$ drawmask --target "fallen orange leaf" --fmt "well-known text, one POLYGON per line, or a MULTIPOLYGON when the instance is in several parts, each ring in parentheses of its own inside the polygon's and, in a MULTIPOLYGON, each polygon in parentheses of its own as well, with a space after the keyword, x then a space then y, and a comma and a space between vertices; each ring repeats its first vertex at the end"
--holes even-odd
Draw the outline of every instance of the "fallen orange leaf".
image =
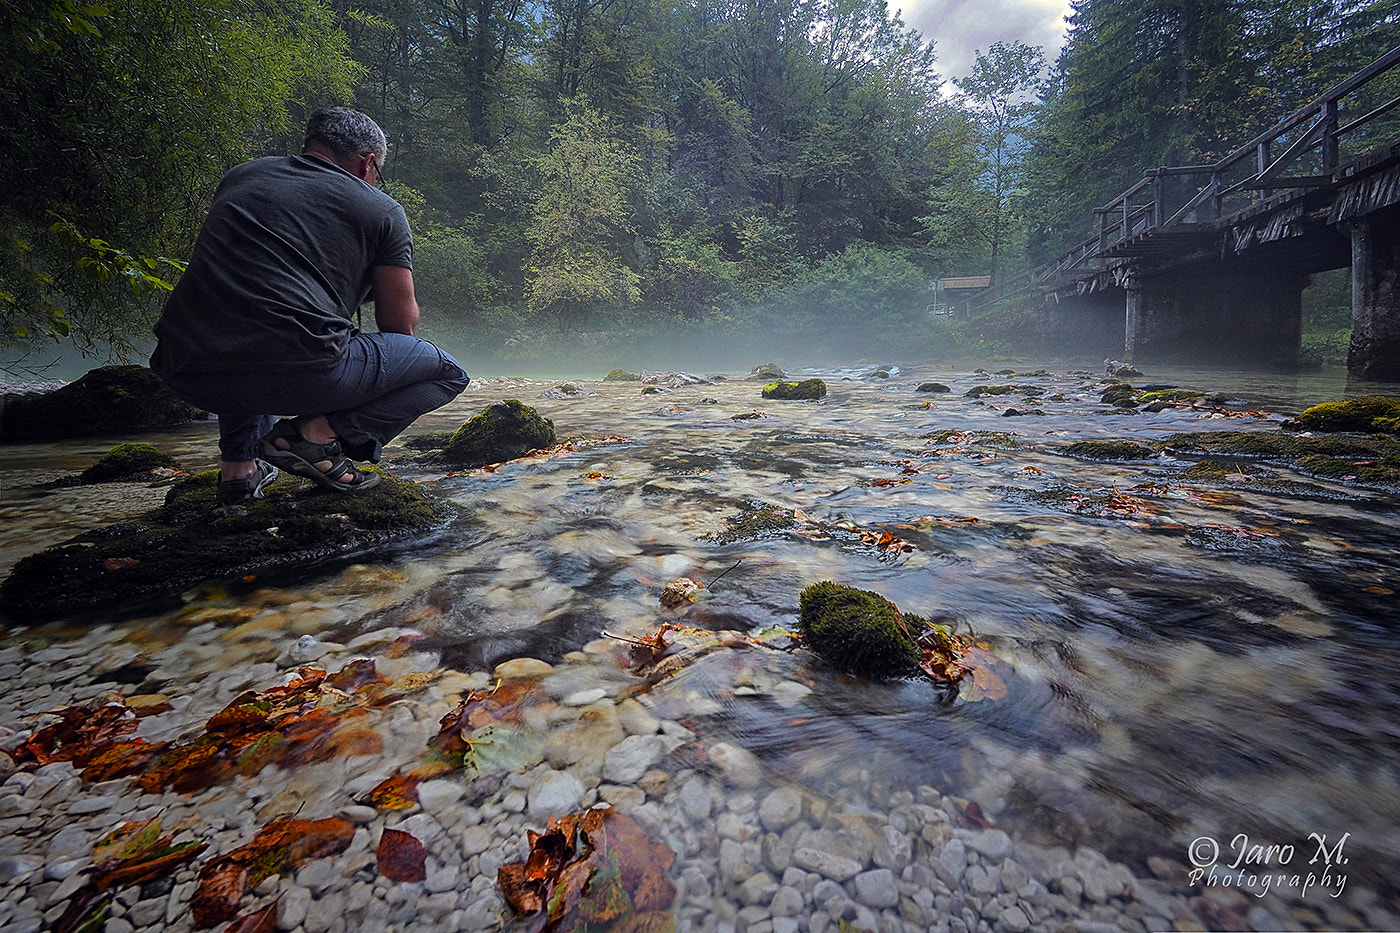
POLYGON ((426 881, 426 852, 421 842, 410 833, 386 827, 382 832, 376 855, 379 872, 390 880, 400 883, 426 881))

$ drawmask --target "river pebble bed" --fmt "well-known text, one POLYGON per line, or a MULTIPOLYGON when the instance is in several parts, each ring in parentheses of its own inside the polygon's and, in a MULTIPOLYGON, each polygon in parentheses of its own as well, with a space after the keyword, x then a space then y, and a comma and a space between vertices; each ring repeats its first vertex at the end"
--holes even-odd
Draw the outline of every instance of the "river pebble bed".
MULTIPOLYGON (((990 762, 979 785, 959 792, 899 779, 874 758, 846 755, 826 782, 803 781, 749 750, 733 733, 706 729, 715 696, 764 704, 799 728, 830 672, 791 653, 737 641, 716 646, 664 679, 652 682, 628 664, 628 642, 603 633, 550 662, 523 655, 483 669, 454 668, 431 646, 432 625, 383 625, 405 571, 395 566, 357 563, 306 588, 200 591, 176 617, 7 627, 0 653, 0 933, 52 930, 95 873, 94 849, 113 829, 157 817, 174 841, 206 841, 207 851, 168 874, 118 889, 99 931, 190 931, 201 866, 246 844, 273 818, 343 818, 355 827, 348 847, 262 880, 240 903, 240 915, 272 905, 275 929, 294 932, 538 930, 541 918, 515 917, 498 885, 498 870, 530 856, 530 833, 545 833, 551 818, 604 806, 628 816, 675 855, 666 874, 676 893, 664 914, 579 925, 578 930, 729 933, 987 933, 1236 930, 1400 930, 1395 897, 1354 879, 1333 897, 1339 879, 1297 857, 1292 875, 1318 873, 1314 889, 1258 871, 1228 881, 1224 855, 1216 884, 1193 879, 1190 854, 1151 857, 1132 867, 1088 845, 1051 845, 998 820, 998 800, 1016 780, 1067 781, 1072 764, 986 742, 976 752, 990 762), (381 677, 413 688, 358 721, 380 740, 289 767, 274 764, 193 790, 144 790, 130 777, 89 783, 70 761, 24 766, 19 750, 62 709, 115 702, 162 711, 141 717, 135 734, 148 742, 189 741, 238 696, 287 684, 308 667, 334 672, 363 657, 373 660, 381 677), (521 764, 481 777, 450 770, 422 781, 413 806, 391 810, 366 802, 371 790, 419 763, 442 722, 466 696, 524 680, 534 697, 511 741, 525 751, 521 764), (381 869, 376 855, 388 829, 409 833, 427 850, 422 881, 392 881, 381 869)), ((135 514, 159 490, 111 498, 135 514)), ((53 542, 41 535, 9 544, 18 555, 53 542)), ((677 576, 687 564, 662 560, 658 579, 677 576)))

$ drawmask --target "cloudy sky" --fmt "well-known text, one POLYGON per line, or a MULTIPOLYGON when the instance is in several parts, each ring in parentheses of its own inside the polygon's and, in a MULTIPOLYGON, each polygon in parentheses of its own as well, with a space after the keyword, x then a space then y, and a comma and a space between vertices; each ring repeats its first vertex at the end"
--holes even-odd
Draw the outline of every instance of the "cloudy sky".
POLYGON ((994 42, 1019 40, 1044 50, 1047 63, 1053 62, 1060 48, 1065 28, 1064 18, 1069 12, 1069 0, 891 0, 890 8, 898 8, 906 25, 920 31, 926 39, 935 41, 941 73, 948 79, 966 76, 974 61, 978 49, 985 50, 994 42))

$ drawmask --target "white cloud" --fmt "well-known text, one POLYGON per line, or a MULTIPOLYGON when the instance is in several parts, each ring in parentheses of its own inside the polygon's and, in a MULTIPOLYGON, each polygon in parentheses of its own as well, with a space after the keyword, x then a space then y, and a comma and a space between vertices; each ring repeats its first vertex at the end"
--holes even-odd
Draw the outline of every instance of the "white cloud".
POLYGON ((992 43, 1018 40, 1043 49, 1047 62, 1053 62, 1062 44, 1066 27, 1064 19, 1070 12, 1069 0, 904 0, 900 14, 906 25, 921 32, 925 39, 935 41, 941 73, 948 79, 963 77, 969 73, 979 50, 985 51, 992 43))

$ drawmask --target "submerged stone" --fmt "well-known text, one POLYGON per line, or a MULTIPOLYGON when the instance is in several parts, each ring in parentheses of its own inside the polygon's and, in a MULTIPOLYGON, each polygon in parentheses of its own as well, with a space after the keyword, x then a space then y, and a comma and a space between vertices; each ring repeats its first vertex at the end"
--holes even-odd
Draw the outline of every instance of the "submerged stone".
POLYGON ((905 614, 879 594, 823 580, 802 590, 799 598, 800 608, 798 627, 810 647, 829 664, 845 673, 875 679, 887 679, 918 676, 921 654, 910 629, 924 624, 919 617, 905 614))
POLYGON ((518 400, 510 399, 494 403, 466 422, 454 432, 443 449, 443 456, 454 463, 472 467, 515 459, 532 450, 553 446, 557 441, 553 422, 518 400))
POLYGON ((40 617, 81 611, 126 612, 175 597, 196 585, 215 580, 244 579, 276 572, 304 574, 325 561, 365 552, 417 537, 444 522, 451 513, 450 505, 429 495, 417 485, 385 474, 378 487, 355 494, 324 492, 285 472, 267 491, 264 499, 237 506, 219 508, 216 496, 218 472, 211 470, 186 478, 169 489, 164 505, 133 521, 100 527, 20 560, 0 588, 0 605, 17 616, 40 617))
POLYGON ((1366 432, 1392 434, 1400 433, 1400 399, 1381 396, 1366 396, 1355 399, 1324 403, 1308 408, 1294 420, 1287 423, 1286 428, 1299 430, 1333 432, 1366 432))
POLYGON ((1082 441, 1067 445, 1063 450, 1064 453, 1080 458, 1094 460, 1136 460, 1156 458, 1157 453, 1154 449, 1138 443, 1126 441, 1082 441))
POLYGON ((827 393, 827 388, 823 380, 817 378, 813 378, 799 382, 772 382, 765 385, 762 391, 762 398, 776 400, 815 400, 823 398, 827 393))
POLYGON ((127 479, 148 479, 152 470, 160 468, 175 468, 179 465, 174 458, 149 444, 141 443, 118 444, 90 467, 81 473, 80 482, 84 484, 104 483, 127 479))
POLYGON ((1100 400, 1107 404, 1122 405, 1135 405, 1136 390, 1129 383, 1114 383, 1103 390, 1100 394, 1100 400))
POLYGON ((1011 384, 1001 384, 999 385, 978 385, 967 391, 964 396, 970 398, 979 398, 985 395, 996 396, 1017 393, 1022 387, 1011 384))
POLYGON ((747 377, 748 381, 760 381, 767 382, 775 380, 781 381, 787 379, 786 375, 780 366, 773 361, 755 366, 747 377))
POLYGON ((135 432, 186 423, 201 416, 201 410, 176 397, 156 374, 146 367, 134 365, 120 365, 94 369, 72 383, 45 394, 9 397, 0 408, 0 440, 12 442, 135 432))

